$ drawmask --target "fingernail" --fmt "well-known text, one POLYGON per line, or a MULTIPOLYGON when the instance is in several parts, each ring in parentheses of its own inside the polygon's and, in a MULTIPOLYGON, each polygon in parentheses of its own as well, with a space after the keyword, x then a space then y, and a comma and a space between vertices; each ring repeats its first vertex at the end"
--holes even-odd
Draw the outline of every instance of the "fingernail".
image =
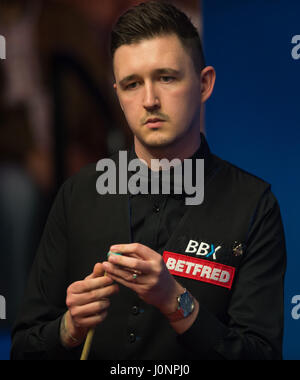
POLYGON ((114 245, 110 247, 110 250, 117 251, 118 251, 119 248, 120 250, 120 245, 114 245))
POLYGON ((107 255, 108 259, 110 255, 121 255, 121 253, 120 253, 109 251, 107 255))

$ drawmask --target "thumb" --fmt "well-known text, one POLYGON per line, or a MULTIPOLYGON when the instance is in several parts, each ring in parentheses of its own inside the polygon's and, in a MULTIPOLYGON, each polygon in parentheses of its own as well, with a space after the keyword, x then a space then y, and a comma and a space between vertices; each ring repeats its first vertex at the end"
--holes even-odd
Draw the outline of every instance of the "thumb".
POLYGON ((97 263, 94 267, 93 272, 84 279, 86 280, 95 279, 95 278, 104 276, 105 275, 105 271, 102 264, 101 263, 97 263))
POLYGON ((105 270, 102 264, 101 263, 97 263, 94 267, 93 272, 93 278, 101 277, 105 275, 105 270))

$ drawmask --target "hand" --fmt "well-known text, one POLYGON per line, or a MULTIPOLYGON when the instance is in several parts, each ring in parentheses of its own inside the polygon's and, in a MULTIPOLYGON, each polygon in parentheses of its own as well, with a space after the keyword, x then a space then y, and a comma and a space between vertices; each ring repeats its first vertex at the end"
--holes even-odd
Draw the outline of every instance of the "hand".
POLYGON ((65 320, 63 320, 61 331, 61 338, 64 345, 73 347, 80 345, 84 340, 90 328, 94 328, 99 324, 104 321, 108 314, 107 310, 110 305, 109 297, 118 292, 119 288, 117 284, 113 284, 113 281, 110 277, 104 276, 105 271, 102 264, 98 263, 95 266, 92 274, 87 277, 82 281, 76 282, 69 286, 67 293, 66 303, 69 311, 64 316, 65 320))
POLYGON ((148 247, 138 243, 113 246, 109 250, 123 255, 110 255, 108 261, 103 263, 103 266, 106 271, 108 276, 120 283, 136 292, 141 299, 159 309, 164 314, 175 312, 178 305, 177 300, 178 295, 184 292, 184 288, 175 280, 168 270, 161 255, 148 247), (134 278, 136 273, 138 278, 134 278))

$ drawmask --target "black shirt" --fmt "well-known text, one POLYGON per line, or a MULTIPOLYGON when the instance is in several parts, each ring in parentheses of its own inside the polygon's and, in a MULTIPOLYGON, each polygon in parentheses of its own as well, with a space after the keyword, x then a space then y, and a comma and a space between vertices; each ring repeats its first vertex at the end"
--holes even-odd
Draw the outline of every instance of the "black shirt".
POLYGON ((270 189, 270 185, 211 154, 203 135, 199 156, 205 158, 205 199, 202 205, 192 207, 184 205, 182 197, 165 196, 152 199, 148 196, 109 195, 101 196, 96 192, 97 173, 93 164, 67 181, 60 190, 49 216, 31 274, 22 309, 13 331, 11 358, 16 359, 79 359, 82 347, 68 351, 61 346, 59 331, 62 316, 66 311, 66 292, 69 285, 84 278, 91 273, 95 263, 105 261, 109 247, 114 244, 132 242, 136 239, 161 253, 165 250, 185 255, 186 259, 195 259, 197 255, 187 252, 186 245, 191 240, 223 246, 216 256, 200 257, 209 265, 228 266, 235 270, 232 288, 225 288, 200 279, 183 278, 179 272, 175 277, 200 303, 199 313, 193 325, 183 335, 177 335, 162 315, 153 307, 139 301, 135 293, 124 287, 120 287, 120 293, 112 298, 108 318, 97 327, 90 359, 186 359, 281 359, 283 319, 283 282, 285 270, 285 242, 279 207, 270 189), (247 248, 241 252, 232 249, 236 242, 243 243, 247 248), (159 212, 153 212, 153 207, 158 206, 159 212))
MULTIPOLYGON (((148 182, 148 194, 137 194, 129 196, 130 202, 130 220, 132 237, 132 241, 145 245, 162 254, 166 244, 167 243, 176 227, 184 215, 187 209, 185 202, 186 195, 182 184, 181 194, 175 194, 174 189, 174 169, 170 168, 170 194, 162 194, 162 176, 159 174, 160 194, 151 194, 151 169, 147 168, 148 177, 141 179, 148 182)), ((189 159, 193 161, 204 158, 204 148, 207 148, 205 139, 202 144, 198 149, 189 159)), ((137 158, 133 146, 129 156, 131 160, 137 158)), ((185 183, 182 179, 181 184, 185 183)), ((183 170, 182 176, 185 174, 183 170)), ((194 169, 193 174, 196 174, 194 169)), ((129 174, 134 174, 134 171, 129 174)))

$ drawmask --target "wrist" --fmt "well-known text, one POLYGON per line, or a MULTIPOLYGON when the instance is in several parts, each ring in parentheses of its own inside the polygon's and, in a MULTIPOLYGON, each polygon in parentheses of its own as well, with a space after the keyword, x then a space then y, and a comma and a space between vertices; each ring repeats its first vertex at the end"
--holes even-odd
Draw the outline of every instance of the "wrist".
POLYGON ((63 316, 61 321, 60 330, 60 337, 62 345, 66 348, 73 348, 78 346, 83 342, 84 338, 85 337, 81 334, 76 333, 75 329, 72 329, 72 324, 73 326, 69 312, 66 312, 63 316))
POLYGON ((178 309, 178 297, 182 294, 184 293, 185 289, 180 284, 176 282, 173 290, 169 296, 167 302, 165 302, 163 306, 159 308, 162 314, 166 316, 174 312, 178 309))
POLYGON ((177 295, 176 300, 176 309, 171 312, 167 313, 165 313, 165 317, 167 318, 170 323, 173 323, 189 319, 190 316, 194 313, 195 307, 195 301, 196 301, 189 291, 185 289, 184 290, 180 292, 181 293, 177 295))

